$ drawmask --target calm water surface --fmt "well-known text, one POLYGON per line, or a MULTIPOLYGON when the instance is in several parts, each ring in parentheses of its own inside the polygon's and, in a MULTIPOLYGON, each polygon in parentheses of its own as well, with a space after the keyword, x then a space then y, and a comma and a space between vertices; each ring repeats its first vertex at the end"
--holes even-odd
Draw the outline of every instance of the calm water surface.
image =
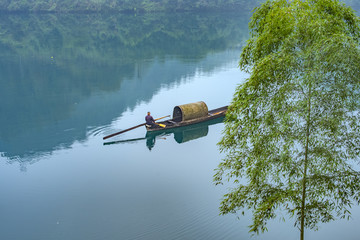
MULTIPOLYGON (((120 239, 251 239, 248 228, 251 218, 250 213, 237 219, 237 215, 219 216, 219 206, 222 195, 228 191, 225 187, 215 187, 212 182, 213 171, 222 159, 216 144, 220 140, 223 123, 213 122, 156 137, 155 142, 145 138, 145 128, 140 128, 110 139, 115 144, 103 145, 102 136, 142 123, 147 110, 156 118, 171 114, 175 105, 204 100, 210 109, 228 105, 236 87, 247 77, 237 67, 241 48, 248 36, 247 22, 250 13, 246 11, 240 14, 196 15, 181 14, 169 16, 77 15, 0 15, 0 240, 120 239)), ((359 239, 360 207, 353 207, 353 220, 335 222, 321 226, 318 232, 306 231, 306 239, 359 239)), ((291 220, 285 223, 275 220, 269 224, 269 232, 255 237, 253 239, 298 239, 298 233, 291 220)))

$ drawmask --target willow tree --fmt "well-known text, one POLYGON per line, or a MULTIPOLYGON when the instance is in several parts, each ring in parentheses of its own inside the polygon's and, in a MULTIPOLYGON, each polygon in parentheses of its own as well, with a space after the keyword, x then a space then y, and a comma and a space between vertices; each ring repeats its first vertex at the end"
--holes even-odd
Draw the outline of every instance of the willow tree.
POLYGON ((244 83, 238 86, 228 112, 223 137, 219 144, 221 152, 225 152, 225 157, 216 170, 214 180, 216 184, 222 184, 226 181, 230 181, 233 188, 223 198, 220 208, 221 214, 252 211, 253 219, 250 231, 257 233, 265 231, 268 220, 275 218, 278 211, 286 211, 300 230, 300 239, 304 239, 304 228, 317 229, 320 222, 328 222, 337 218, 348 218, 352 215, 349 210, 353 203, 360 204, 360 173, 356 169, 359 160, 360 144, 360 52, 359 48, 360 34, 359 19, 350 8, 336 0, 279 0, 267 1, 254 10, 250 24, 251 36, 241 54, 240 69, 250 74, 244 83))

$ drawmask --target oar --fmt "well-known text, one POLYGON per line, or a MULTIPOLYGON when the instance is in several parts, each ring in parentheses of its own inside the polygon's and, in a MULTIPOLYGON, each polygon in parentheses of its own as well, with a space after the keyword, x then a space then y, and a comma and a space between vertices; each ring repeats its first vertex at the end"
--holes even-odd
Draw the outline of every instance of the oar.
POLYGON ((227 111, 228 110, 224 110, 213 114, 211 115, 216 115, 221 114, 227 111))
POLYGON ((106 142, 102 144, 104 145, 108 145, 122 143, 136 142, 134 141, 144 140, 148 138, 144 137, 143 138, 139 138, 131 139, 116 141, 110 142, 106 142))
MULTIPOLYGON (((107 136, 103 137, 103 141, 104 140, 111 137, 118 135, 123 133, 137 128, 143 126, 147 124, 145 123, 141 124, 135 126, 121 131, 107 136)), ((170 115, 165 116, 160 118, 155 119, 155 121, 168 117, 170 117, 170 115)))

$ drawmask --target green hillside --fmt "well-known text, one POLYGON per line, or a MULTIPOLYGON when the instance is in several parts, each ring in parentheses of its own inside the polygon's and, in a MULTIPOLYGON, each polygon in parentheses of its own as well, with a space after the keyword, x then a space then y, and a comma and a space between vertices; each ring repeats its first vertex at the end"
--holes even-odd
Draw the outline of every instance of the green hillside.
POLYGON ((263 1, 261 0, 250 1, 246 0, 0 0, 0 11, 13 12, 107 12, 111 11, 122 12, 156 12, 165 11, 169 12, 182 11, 189 11, 230 10, 248 8, 248 7, 253 8, 258 3, 263 1))

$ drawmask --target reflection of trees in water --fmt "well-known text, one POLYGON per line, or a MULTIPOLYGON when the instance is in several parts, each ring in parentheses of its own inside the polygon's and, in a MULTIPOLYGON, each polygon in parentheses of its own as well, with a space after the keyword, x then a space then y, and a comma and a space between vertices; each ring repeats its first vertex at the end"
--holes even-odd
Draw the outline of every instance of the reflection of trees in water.
POLYGON ((0 103, 0 151, 11 161, 18 161, 22 158, 34 157, 48 153, 60 147, 68 147, 75 141, 82 141, 87 138, 88 126, 96 128, 106 125, 127 109, 132 109, 140 102, 149 100, 161 87, 180 83, 184 77, 193 76, 197 71, 210 72, 237 57, 237 50, 228 58, 228 49, 238 49, 238 43, 247 38, 247 18, 242 16, 195 14, 153 15, 130 16, 126 15, 16 15, 0 15, 1 38, 0 43, 0 97, 7 100, 0 103))

